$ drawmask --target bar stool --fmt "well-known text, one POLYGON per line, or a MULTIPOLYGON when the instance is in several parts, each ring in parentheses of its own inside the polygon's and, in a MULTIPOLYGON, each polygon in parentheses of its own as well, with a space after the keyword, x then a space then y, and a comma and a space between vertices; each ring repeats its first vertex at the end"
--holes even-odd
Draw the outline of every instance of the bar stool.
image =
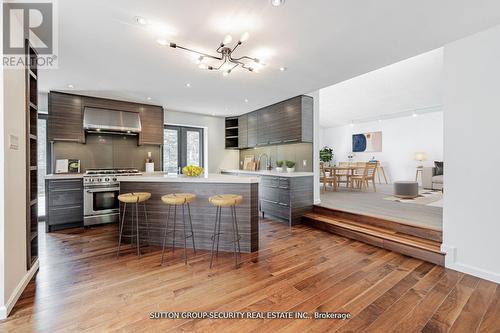
POLYGON ((168 209, 166 225, 163 238, 162 250, 161 265, 163 265, 165 246, 167 234, 172 233, 172 252, 175 252, 175 243, 176 219, 177 206, 182 206, 182 214, 184 242, 184 254, 185 264, 187 264, 186 242, 187 238, 191 238, 193 246, 194 253, 196 254, 195 242, 190 209, 190 203, 196 199, 196 195, 191 193, 171 193, 173 194, 168 194, 161 197, 162 202, 168 205, 168 209), (174 206, 174 213, 173 230, 168 232, 170 216, 170 211, 172 206, 174 206), (189 221, 191 232, 190 234, 187 234, 186 229, 185 212, 184 207, 187 206, 189 221))
POLYGON ((236 206, 242 202, 243 198, 241 195, 229 194, 219 194, 221 195, 216 195, 209 198, 209 202, 216 206, 216 220, 215 222, 213 236, 211 237, 212 241, 211 257, 210 262, 210 268, 212 268, 213 258, 214 252, 215 240, 217 237, 217 243, 216 252, 218 256, 219 243, 220 235, 224 233, 220 232, 221 219, 222 207, 229 207, 231 211, 232 221, 233 240, 235 261, 235 268, 239 267, 238 266, 238 258, 241 254, 240 245, 240 239, 241 239, 238 228, 236 216, 236 206))
POLYGON ((135 192, 129 193, 122 194, 118 196, 118 200, 124 204, 123 213, 120 224, 119 239, 118 247, 117 252, 117 257, 119 256, 122 237, 131 237, 131 244, 132 244, 134 236, 136 237, 137 247, 137 255, 140 256, 140 237, 139 223, 138 219, 139 219, 138 213, 139 203, 143 203, 144 213, 146 221, 148 238, 149 240, 150 238, 148 221, 147 218, 146 201, 150 199, 152 193, 144 192, 135 192), (125 217, 127 204, 133 204, 133 208, 135 205, 135 224, 136 232, 134 235, 134 215, 132 210, 131 225, 131 235, 123 235, 123 230, 125 222, 125 217))

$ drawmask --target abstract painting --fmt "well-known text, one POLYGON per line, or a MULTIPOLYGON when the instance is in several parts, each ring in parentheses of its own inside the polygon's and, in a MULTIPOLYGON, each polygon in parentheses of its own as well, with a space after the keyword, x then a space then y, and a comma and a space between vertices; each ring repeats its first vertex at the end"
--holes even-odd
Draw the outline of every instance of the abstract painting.
POLYGON ((357 134, 353 134, 352 145, 352 152, 382 152, 382 132, 378 132, 372 132, 357 134))

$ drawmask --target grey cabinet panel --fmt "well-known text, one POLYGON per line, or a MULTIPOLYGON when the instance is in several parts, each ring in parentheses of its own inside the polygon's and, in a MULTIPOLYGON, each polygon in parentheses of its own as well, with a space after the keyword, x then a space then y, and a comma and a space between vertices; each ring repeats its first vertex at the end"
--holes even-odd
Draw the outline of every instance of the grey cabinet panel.
POLYGON ((46 227, 49 232, 52 226, 68 224, 72 226, 76 223, 83 223, 83 183, 82 179, 58 179, 54 180, 46 180, 46 227))
POLYGON ((139 145, 149 144, 154 145, 163 145, 164 121, 164 113, 162 107, 154 106, 139 106, 141 122, 142 130, 139 136, 139 145))
POLYGON ((302 124, 301 129, 302 133, 301 134, 303 142, 313 142, 313 98, 309 96, 302 96, 302 110, 301 114, 302 124))
POLYGON ((261 212, 264 216, 267 214, 286 221, 292 224, 300 223, 300 219, 303 214, 311 209, 313 205, 313 177, 294 177, 290 178, 286 177, 262 176, 260 186, 261 212))
POLYGON ((248 143, 248 147, 254 147, 258 145, 259 125, 258 113, 259 112, 255 111, 250 113, 247 116, 247 129, 248 143))
POLYGON ((238 120, 238 148, 242 149, 248 147, 248 115, 244 115, 240 116, 238 120))

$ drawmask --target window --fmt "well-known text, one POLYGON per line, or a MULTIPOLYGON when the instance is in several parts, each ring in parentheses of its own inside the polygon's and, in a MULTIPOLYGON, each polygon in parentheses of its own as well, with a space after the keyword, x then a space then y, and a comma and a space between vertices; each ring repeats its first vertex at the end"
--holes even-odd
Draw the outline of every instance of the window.
POLYGON ((203 167, 203 158, 204 154, 203 149, 203 129, 199 128, 166 125, 164 129, 163 162, 163 170, 169 172, 180 172, 184 166, 191 165, 195 165, 203 167))

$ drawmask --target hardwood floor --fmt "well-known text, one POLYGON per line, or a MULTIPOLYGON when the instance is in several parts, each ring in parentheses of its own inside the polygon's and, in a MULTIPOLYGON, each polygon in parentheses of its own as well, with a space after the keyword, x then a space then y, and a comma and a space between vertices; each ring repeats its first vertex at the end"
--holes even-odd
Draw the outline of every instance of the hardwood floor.
POLYGON ((40 227, 40 271, 30 283, 7 320, 0 322, 0 332, 107 332, 111 331, 134 332, 168 331, 227 332, 449 332, 500 332, 500 288, 497 284, 379 248, 301 225, 294 227, 291 235, 287 226, 270 220, 260 222, 260 252, 242 255, 242 264, 238 270, 233 268, 232 254, 221 254, 212 270, 208 269, 209 256, 207 251, 200 251, 195 257, 190 250, 188 266, 183 263, 183 251, 168 252, 167 265, 160 267, 160 249, 151 248, 139 259, 127 248, 117 260, 115 254, 117 239, 116 226, 95 227, 84 232, 80 228, 46 235, 40 227), (149 318, 151 311, 296 311, 349 312, 353 318, 346 320, 234 319, 220 320, 162 319, 154 320, 149 318))

